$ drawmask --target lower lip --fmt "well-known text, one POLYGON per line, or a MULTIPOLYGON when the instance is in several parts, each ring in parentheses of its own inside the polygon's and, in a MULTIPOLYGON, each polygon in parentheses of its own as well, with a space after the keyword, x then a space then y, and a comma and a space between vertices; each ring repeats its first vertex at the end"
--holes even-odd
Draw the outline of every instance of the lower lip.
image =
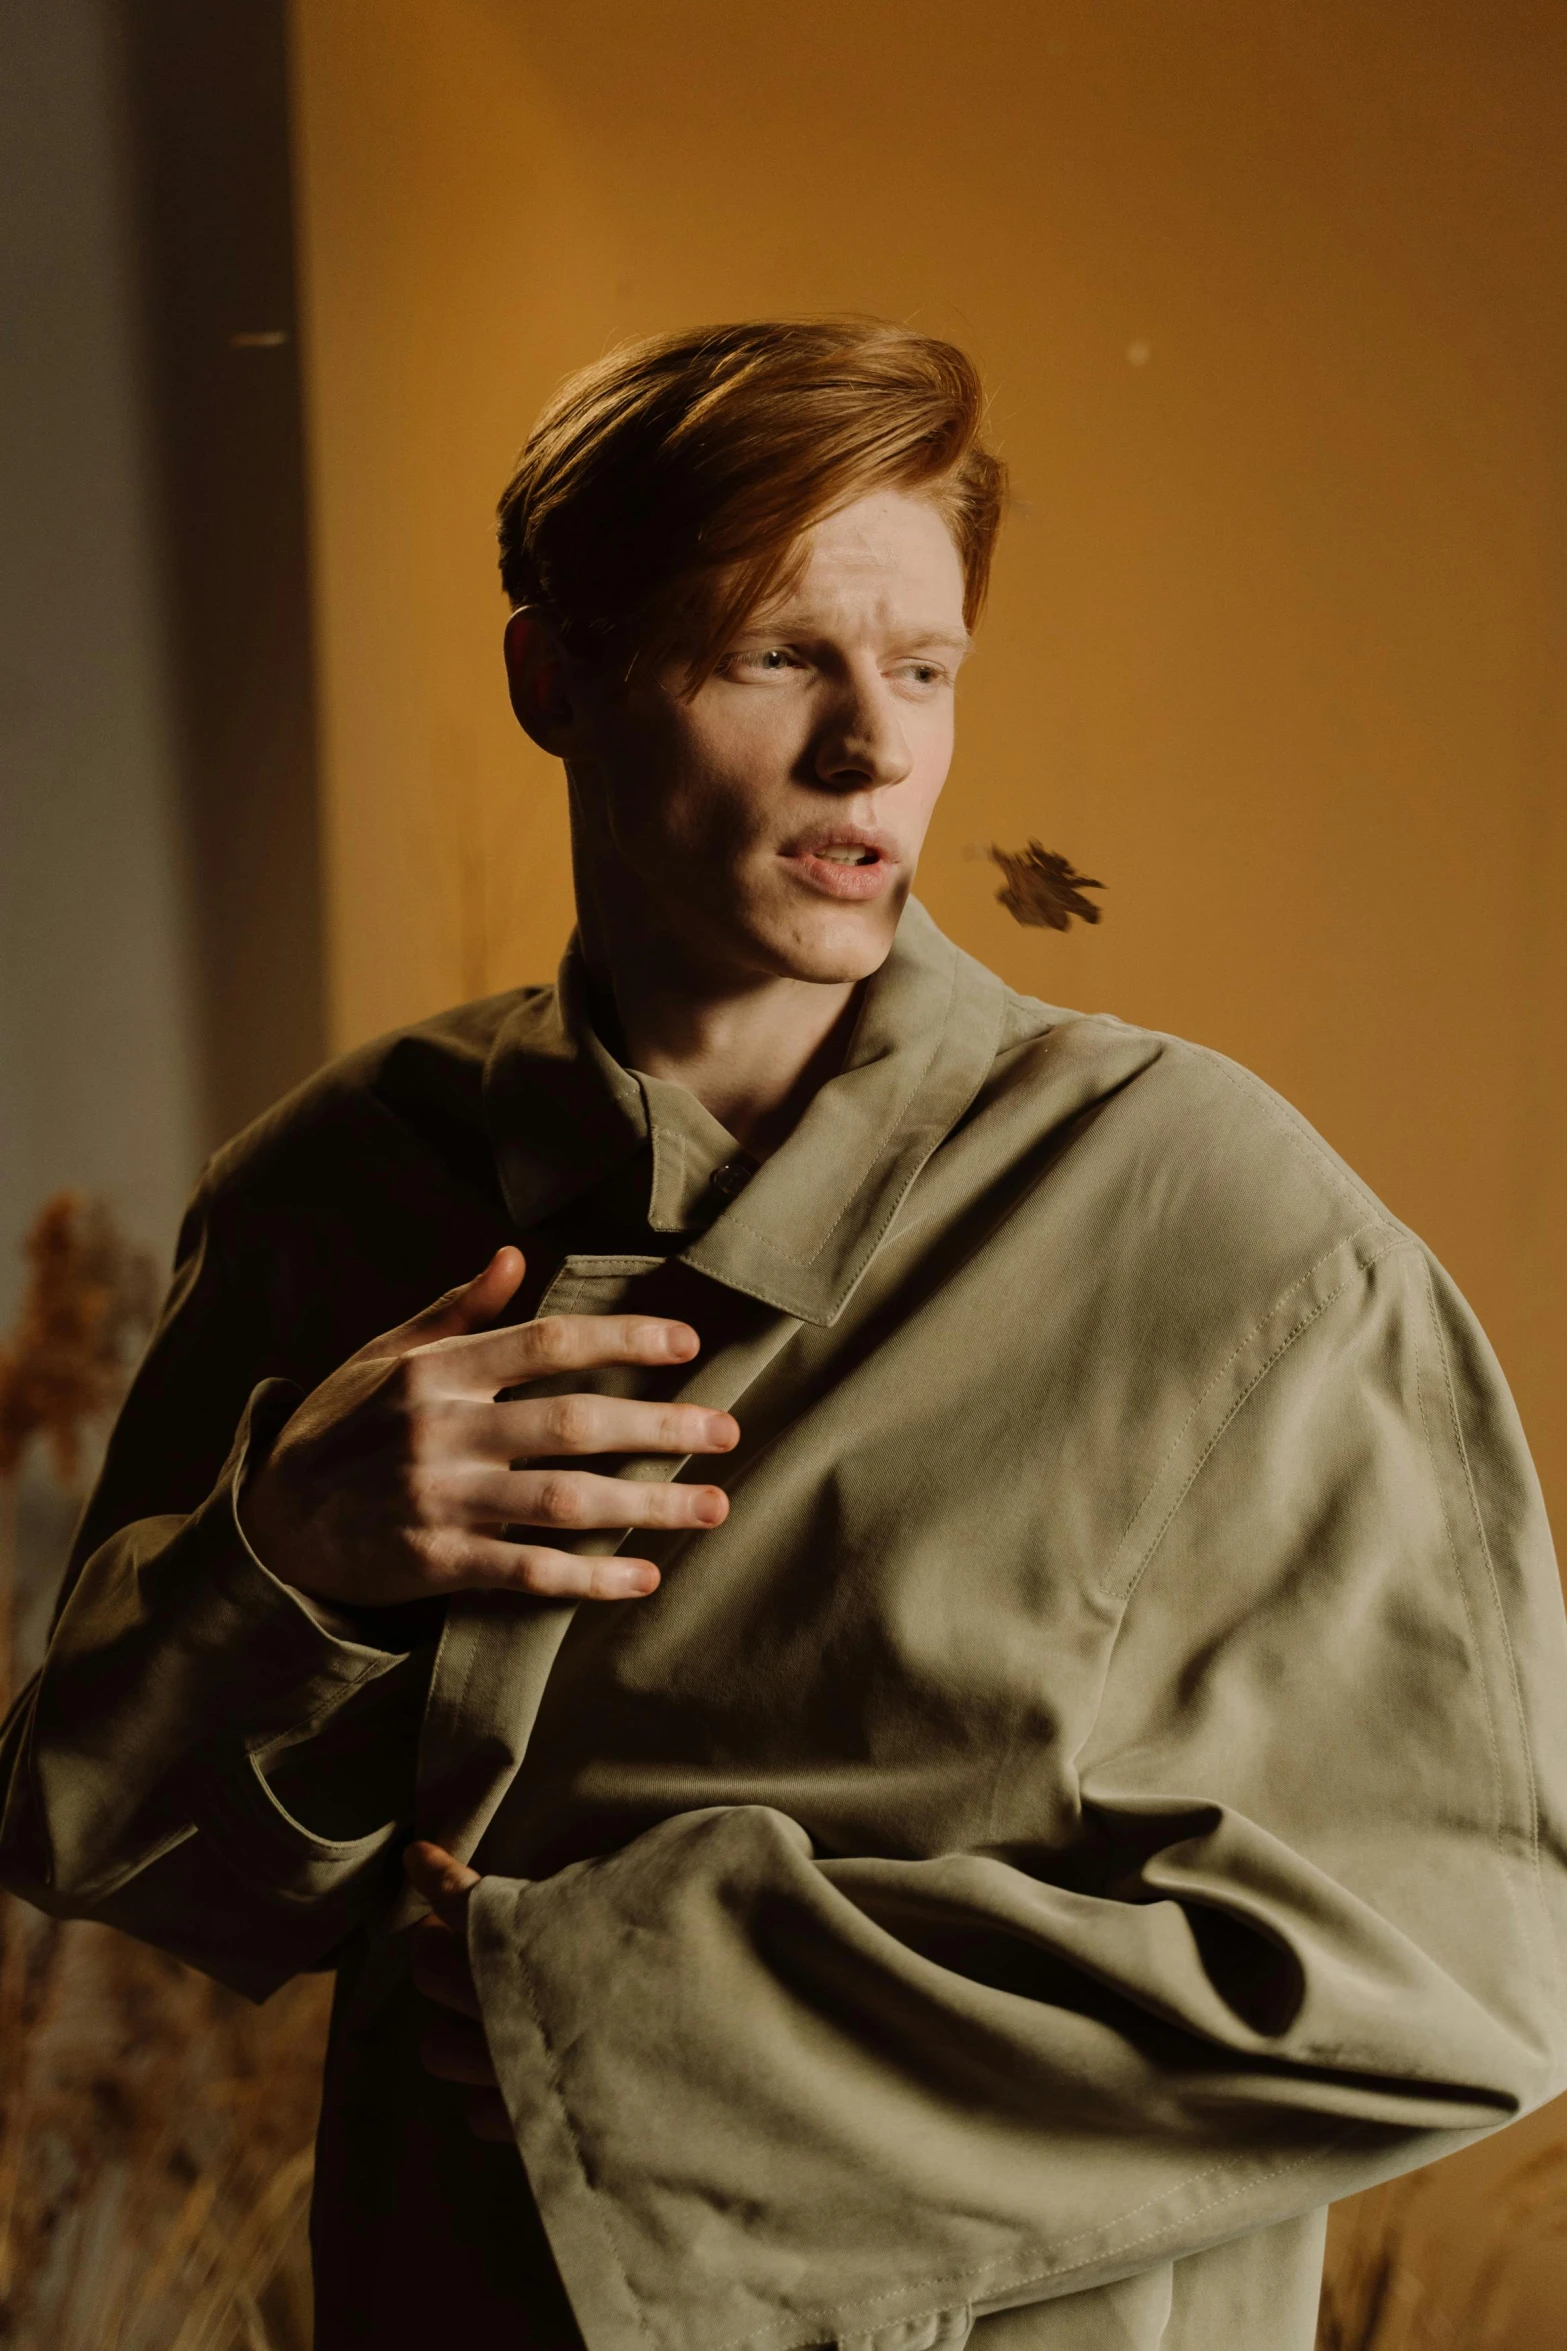
POLYGON ((867 863, 844 863, 809 853, 797 853, 786 857, 785 861, 801 880, 820 894, 839 900, 864 901, 878 897, 890 885, 893 867, 890 860, 878 857, 867 863))

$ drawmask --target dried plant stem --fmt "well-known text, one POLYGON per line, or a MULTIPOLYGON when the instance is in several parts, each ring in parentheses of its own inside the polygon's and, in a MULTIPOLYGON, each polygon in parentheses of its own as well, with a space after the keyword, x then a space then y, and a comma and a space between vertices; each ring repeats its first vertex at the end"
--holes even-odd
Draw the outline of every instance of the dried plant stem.
POLYGON ((0 2313, 7 2309, 13 2295, 13 2230, 24 2110, 26 1954, 15 1903, 8 1894, 0 1893, 0 2043, 11 2055, 7 2069, 12 2086, 0 2110, 0 2313))
POLYGON ((55 1921, 47 1921, 39 1937, 43 1947, 42 1966, 36 1970, 29 1966, 28 1921, 21 1906, 11 1894, 0 1890, 0 2045, 16 2054, 7 2067, 8 2092, 0 2112, 0 2313, 8 2312, 19 2284, 16 2248, 18 2199, 34 2103, 35 2081, 31 2057, 40 2028, 52 2010, 58 1986, 57 1956, 60 1932, 55 1921))
POLYGON ((222 2351, 225 2330, 237 2310, 245 2315, 251 2338, 263 2351, 270 2351, 256 2299, 270 2281, 278 2261, 289 2215, 308 2197, 313 2171, 313 2150, 306 2148, 281 2165, 234 2235, 221 2248, 222 2262, 209 2287, 193 2306, 170 2351, 222 2351))
MULTIPOLYGON (((262 2010, 104 1925, 42 1917, 0 1891, 0 2346, 39 2351, 304 2351, 310 2337, 304 2223, 328 1988, 316 1978, 286 1989, 262 2010)), ((47 1459, 62 1490, 74 1491, 152 1314, 151 1273, 95 1204, 65 1193, 45 1204, 28 1239, 29 1281, 14 1331, 0 1339, 0 1700, 12 1695, 30 1663, 18 1646, 26 1625, 18 1483, 28 1460, 47 1459)))
POLYGON ((164 2241, 142 2279, 141 2301, 154 2307, 187 2263, 194 2248, 206 2238, 219 2193, 220 2179, 215 2170, 197 2175, 186 2195, 164 2241))
MULTIPOLYGON (((9 2094, 0 2091, 0 2313, 6 2309, 12 2292, 12 2229, 19 2165, 21 2118, 25 2104, 27 2005, 27 1945, 21 1909, 12 1896, 0 1889, 0 2049, 8 2053, 4 2080, 10 2083, 9 2094)), ((16 1563, 16 1477, 0 1474, 0 1717, 6 1712, 12 1695, 18 1602, 16 1563)))
POLYGON ((1423 2199, 1431 2181, 1431 2172, 1414 2172, 1366 2194, 1337 2224, 1330 2236, 1317 2338, 1317 2351, 1437 2351, 1453 2339, 1434 2311, 1424 2278, 1407 2257, 1412 2209, 1423 2199))
POLYGON ((18 1566, 18 1480, 15 1474, 0 1473, 0 1719, 6 1714, 15 1691, 20 1602, 18 1566))
POLYGON ((305 2351, 310 2337, 305 2223, 328 1986, 313 1977, 289 1988, 261 2009, 105 1927, 74 1921, 57 1929, 47 2014, 39 2009, 39 1937, 33 1939, 32 1996, 24 2027, 25 2110, 13 2110, 13 2298, 0 2312, 0 2344, 50 2351, 168 2351, 177 2340, 200 2351, 305 2351))
POLYGON ((1515 2267, 1520 2242, 1567 2232, 1567 2142, 1558 2142, 1541 2150, 1507 2176, 1494 2198, 1487 2249, 1467 2297, 1460 2338, 1467 2351, 1505 2351, 1509 2272, 1515 2267))
MULTIPOLYGON (((7 2309, 13 2292, 13 2227, 26 2108, 27 1948, 23 1918, 14 1897, 0 1890, 0 2048, 9 2053, 6 2068, 11 2090, 0 2099, 0 2313, 7 2309)), ((17 1557, 17 1478, 0 1474, 0 1717, 6 1713, 13 1693, 17 1639, 18 1594, 17 1557)))

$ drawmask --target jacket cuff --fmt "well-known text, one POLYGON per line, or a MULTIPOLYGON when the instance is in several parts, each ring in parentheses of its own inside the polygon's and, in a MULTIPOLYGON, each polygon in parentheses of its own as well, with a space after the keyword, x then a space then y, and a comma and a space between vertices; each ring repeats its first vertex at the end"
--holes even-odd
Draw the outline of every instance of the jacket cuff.
POLYGON ((357 1649, 370 1648, 394 1658, 407 1654, 396 1637, 406 1610, 354 1608, 326 1601, 287 1583, 270 1570, 250 1543, 238 1511, 244 1488, 252 1472, 261 1465, 306 1392, 295 1383, 275 1377, 260 1384, 251 1396, 226 1476, 234 1535, 244 1554, 261 1578, 339 1644, 357 1649))
POLYGON ((386 1673, 408 1654, 408 1649, 361 1638, 361 1616, 379 1613, 340 1610, 309 1597, 271 1571, 250 1545, 239 1519, 239 1500, 247 1474, 263 1458, 304 1394, 293 1382, 269 1378, 253 1391, 217 1485, 186 1531, 206 1552, 204 1575, 183 1612, 185 1639, 203 1649, 220 1646, 244 1679, 247 1748, 253 1752, 270 1748, 279 1736, 304 1736, 353 1689, 386 1673))
POLYGON ((337 1636, 255 1558, 238 1534, 233 1492, 253 1439, 293 1403, 283 1383, 269 1382, 253 1394, 215 1487, 191 1517, 139 1520, 87 1563, 58 1620, 33 1707, 30 1780, 39 1816, 51 1823, 46 1883, 80 1903, 126 1882, 222 1807, 224 1781, 240 1775, 251 1803, 261 1796, 250 1759, 263 1768, 288 1748, 313 1737, 360 1689, 395 1671, 402 1656, 337 1636))

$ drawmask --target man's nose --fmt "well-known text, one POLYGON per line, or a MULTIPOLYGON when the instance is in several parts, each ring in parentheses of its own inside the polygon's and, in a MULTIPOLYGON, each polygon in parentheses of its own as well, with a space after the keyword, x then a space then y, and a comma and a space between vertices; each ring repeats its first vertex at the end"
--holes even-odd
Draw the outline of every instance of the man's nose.
POLYGON ((849 681, 818 734, 814 747, 814 764, 820 781, 841 790, 875 789, 901 782, 911 770, 912 756, 896 703, 880 676, 873 681, 849 681))

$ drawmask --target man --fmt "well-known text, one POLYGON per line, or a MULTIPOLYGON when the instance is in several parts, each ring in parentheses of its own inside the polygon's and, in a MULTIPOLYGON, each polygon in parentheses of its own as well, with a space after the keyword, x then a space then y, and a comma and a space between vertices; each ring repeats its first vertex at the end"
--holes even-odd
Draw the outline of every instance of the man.
POLYGON ((1502 1380, 1470 1315, 1424 1250, 1274 1095, 1214 1054, 1017 997, 942 937, 908 892, 951 750, 954 680, 982 600, 1003 492, 962 355, 890 326, 746 325, 637 346, 567 384, 535 431, 501 509, 510 686, 520 722, 566 765, 580 918, 559 982, 469 1007, 350 1056, 217 1156, 194 1205, 167 1314, 111 1445, 46 1662, 7 1729, 4 1874, 36 1902, 113 1921, 260 1997, 301 1968, 338 1969, 314 2223, 322 2348, 438 2341, 711 2351, 818 2345, 1223 2351, 1312 2343, 1326 2203, 1509 2120, 1566 2076, 1563 1611, 1537 1489, 1502 1380))

